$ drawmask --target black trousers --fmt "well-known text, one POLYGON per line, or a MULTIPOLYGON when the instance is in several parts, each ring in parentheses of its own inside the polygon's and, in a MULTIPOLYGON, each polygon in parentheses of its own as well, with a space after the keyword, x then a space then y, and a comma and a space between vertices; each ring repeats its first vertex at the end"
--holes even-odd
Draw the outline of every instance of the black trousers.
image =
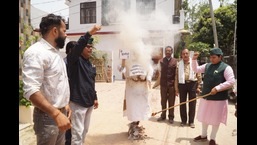
MULTIPOLYGON (((197 81, 192 81, 188 82, 185 82, 185 84, 178 84, 179 92, 180 103, 185 102, 189 100, 196 98, 196 93, 197 85, 198 85, 197 81), (188 100, 187 99, 188 97, 188 100)), ((182 105, 180 105, 180 114, 181 120, 183 123, 187 123, 188 120, 188 123, 194 123, 195 114, 196 106, 196 100, 182 105), (189 105, 188 112, 188 116, 187 113, 187 105, 189 105)))
POLYGON ((66 145, 71 145, 71 129, 68 129, 65 133, 65 141, 66 139, 65 144, 66 145))
MULTIPOLYGON (((161 86, 160 88, 161 98, 161 102, 162 110, 166 109, 172 106, 174 106, 175 100, 175 88, 173 87, 165 87, 161 86), (167 104, 168 102, 168 106, 167 108, 167 104)), ((168 117, 171 121, 172 120, 174 119, 174 108, 170 109, 168 111, 169 112, 168 117)), ((166 113, 167 111, 163 111, 161 115, 162 118, 166 118, 166 113)))

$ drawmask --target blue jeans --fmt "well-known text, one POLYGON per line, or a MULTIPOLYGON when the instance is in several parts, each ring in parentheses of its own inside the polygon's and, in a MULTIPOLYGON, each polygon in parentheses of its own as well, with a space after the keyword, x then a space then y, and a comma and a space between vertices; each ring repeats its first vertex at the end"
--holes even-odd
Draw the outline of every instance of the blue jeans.
MULTIPOLYGON (((37 141, 37 145, 64 145, 65 143, 65 132, 60 132, 54 120, 47 114, 36 107, 34 108, 33 119, 34 125, 34 129, 36 136, 37 141)), ((62 113, 66 114, 66 110, 64 109, 63 108, 62 113)))

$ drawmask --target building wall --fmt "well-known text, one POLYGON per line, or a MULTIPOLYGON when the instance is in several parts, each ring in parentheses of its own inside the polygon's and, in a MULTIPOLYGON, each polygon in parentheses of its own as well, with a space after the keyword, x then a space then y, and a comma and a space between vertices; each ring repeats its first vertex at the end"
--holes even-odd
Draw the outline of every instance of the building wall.
MULTIPOLYGON (((140 19, 136 25, 140 25, 144 29, 149 31, 149 37, 161 39, 161 41, 156 44, 154 48, 164 48, 168 45, 174 47, 175 41, 179 41, 178 37, 180 32, 178 31, 184 28, 184 15, 180 14, 181 18, 179 23, 173 25, 174 5, 174 0, 165 0, 167 1, 160 0, 156 0, 156 11, 162 14, 161 17, 153 18, 157 20, 149 19, 140 19)), ((69 6, 69 28, 67 31, 68 36, 68 40, 78 40, 80 36, 90 29, 96 24, 101 24, 102 18, 102 0, 72 0, 70 2, 66 0, 66 4, 69 6), (96 17, 97 22, 90 24, 80 24, 80 3, 85 2, 92 2, 96 1, 96 7, 97 19, 96 17)), ((121 63, 121 59, 119 57, 119 50, 125 48, 126 48, 125 44, 119 41, 119 34, 122 30, 122 23, 116 22, 118 23, 112 23, 106 26, 102 26, 102 30, 95 35, 99 38, 99 42, 96 46, 96 48, 102 50, 111 51, 113 55, 112 66, 113 70, 112 71, 116 79, 122 79, 122 74, 118 71, 118 67, 121 63)), ((131 6, 131 10, 136 11, 136 0, 131 0, 130 2, 131 6)), ((136 31, 136 29, 132 30, 130 31, 136 31)), ((114 11, 116 9, 111 9, 114 11)))
MULTIPOLYGON (((30 0, 19 0, 19 52, 21 52, 21 50, 25 48, 24 43, 25 42, 29 39, 30 33, 28 32, 28 28, 30 25, 31 24, 30 19, 30 0)), ((19 75, 21 75, 22 62, 22 58, 21 53, 19 53, 19 75)))
POLYGON ((41 21, 41 18, 49 14, 49 13, 46 12, 39 9, 38 9, 32 5, 30 6, 31 12, 31 24, 33 29, 35 29, 39 28, 39 25, 41 21))
POLYGON ((36 29, 34 28, 39 28, 39 25, 41 16, 43 16, 47 15, 47 13, 31 6, 31 0, 19 0, 19 73, 21 76, 21 72, 22 60, 21 51, 24 51, 27 47, 28 49, 29 45, 35 43, 41 37, 39 33, 34 31, 36 29))
POLYGON ((25 31, 26 31, 26 27, 31 25, 30 10, 30 0, 19 0, 19 36, 24 38, 26 41, 26 39, 28 36, 25 31))
MULTIPOLYGON (((77 33, 85 31, 89 28, 90 28, 95 24, 80 24, 80 3, 88 2, 92 2, 96 1, 96 5, 97 11, 96 10, 97 16, 97 20, 96 24, 101 24, 102 12, 102 7, 101 9, 102 4, 102 0, 70 0, 70 2, 68 1, 66 1, 66 3, 69 7, 69 28, 71 28, 67 31, 70 33, 77 33)), ((162 11, 164 15, 169 18, 169 20, 172 24, 172 17, 175 13, 174 12, 174 0, 165 0, 167 1, 160 0, 156 0, 156 10, 161 11, 162 11)), ((104 26, 105 31, 119 31, 115 25, 104 26)), ((134 11, 136 11, 136 0, 131 0, 131 9, 134 11)), ((183 29, 183 25, 174 24, 172 27, 179 27, 179 29, 183 29)), ((182 21, 181 24, 184 24, 184 21, 182 21)))

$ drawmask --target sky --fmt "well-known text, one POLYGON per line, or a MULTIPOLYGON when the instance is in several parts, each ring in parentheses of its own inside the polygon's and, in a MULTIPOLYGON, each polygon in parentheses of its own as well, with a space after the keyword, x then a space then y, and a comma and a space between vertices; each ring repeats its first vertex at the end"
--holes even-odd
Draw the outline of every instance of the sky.
POLYGON ((35 6, 34 7, 46 12, 51 13, 57 14, 62 16, 66 18, 68 17, 69 13, 68 6, 65 4, 65 0, 31 0, 31 5, 35 6))
MULTIPOLYGON (((39 9, 49 13, 53 13, 58 14, 66 18, 68 18, 69 12, 68 7, 65 3, 65 0, 31 0, 31 4, 35 7, 39 9)), ((189 4, 194 4, 200 2, 207 2, 210 0, 189 0, 189 4)), ((212 0, 213 9, 215 9, 219 7, 219 0, 212 0)), ((235 1, 233 0, 224 0, 227 1, 230 3, 232 3, 235 1)))

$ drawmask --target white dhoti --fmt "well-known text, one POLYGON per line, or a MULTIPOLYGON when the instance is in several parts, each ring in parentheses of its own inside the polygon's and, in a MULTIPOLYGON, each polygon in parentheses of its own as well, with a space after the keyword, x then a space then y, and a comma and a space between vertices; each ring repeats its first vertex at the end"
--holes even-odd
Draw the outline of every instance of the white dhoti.
POLYGON ((124 110, 124 116, 127 116, 128 120, 133 121, 148 120, 151 115, 151 111, 149 103, 148 92, 148 87, 146 81, 142 82, 135 82, 131 80, 128 80, 126 83, 125 99, 126 101, 126 110, 124 110))
MULTIPOLYGON (((145 73, 142 77, 142 75, 140 76, 146 80, 136 80, 136 81, 131 78, 131 76, 127 77, 126 78, 125 97, 126 102, 125 106, 126 105, 125 109, 123 113, 123 116, 127 116, 128 120, 133 122, 135 121, 148 120, 151 116, 151 109, 149 101, 150 100, 149 95, 149 84, 147 83, 151 82, 153 71, 151 67, 150 66, 150 70, 145 71, 145 73)), ((126 69, 129 70, 131 69, 126 69)))

